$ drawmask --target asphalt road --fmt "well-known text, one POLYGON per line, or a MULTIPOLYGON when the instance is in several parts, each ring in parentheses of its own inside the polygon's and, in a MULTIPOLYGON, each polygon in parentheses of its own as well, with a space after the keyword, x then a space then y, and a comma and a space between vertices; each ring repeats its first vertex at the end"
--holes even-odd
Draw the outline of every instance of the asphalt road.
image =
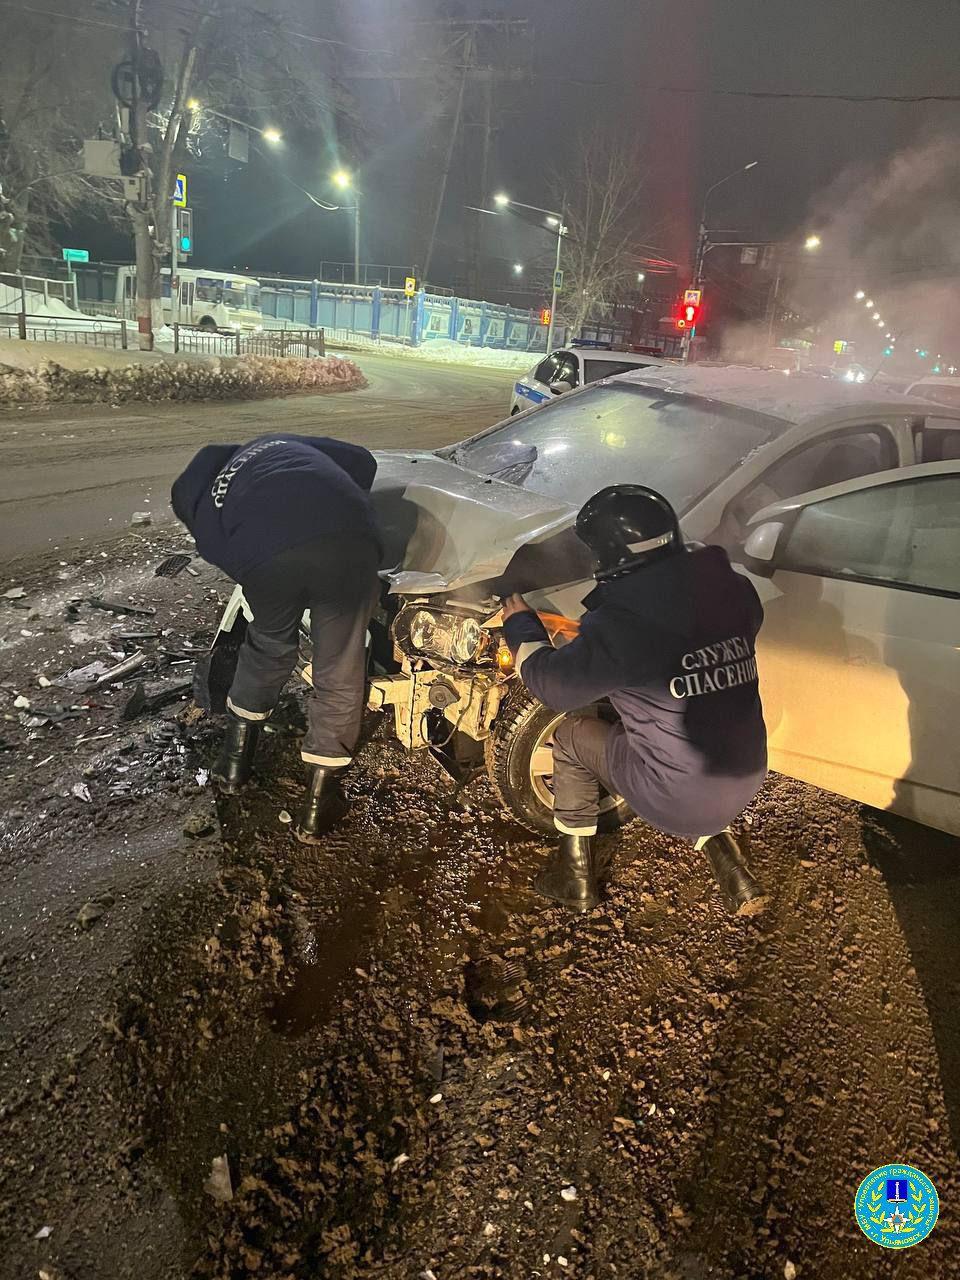
POLYGON ((512 374, 508 371, 479 369, 362 353, 356 357, 370 384, 363 391, 257 400, 121 406, 86 405, 0 412, 0 563, 24 563, 81 540, 98 541, 127 526, 134 511, 152 510, 158 519, 167 517, 169 485, 199 446, 209 442, 246 440, 276 429, 331 435, 372 447, 434 447, 469 435, 507 415, 512 374))

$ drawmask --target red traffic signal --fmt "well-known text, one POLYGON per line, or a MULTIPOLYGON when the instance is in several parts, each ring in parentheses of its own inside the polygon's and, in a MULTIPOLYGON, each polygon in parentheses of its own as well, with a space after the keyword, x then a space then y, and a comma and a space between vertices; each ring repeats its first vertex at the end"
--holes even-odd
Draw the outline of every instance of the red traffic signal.
POLYGON ((676 319, 676 325, 679 330, 694 329, 699 321, 702 310, 702 291, 698 289, 689 289, 684 292, 683 301, 676 319))
POLYGON ((551 319, 551 310, 549 307, 545 307, 540 310, 539 317, 540 324, 544 326, 549 326, 551 319))

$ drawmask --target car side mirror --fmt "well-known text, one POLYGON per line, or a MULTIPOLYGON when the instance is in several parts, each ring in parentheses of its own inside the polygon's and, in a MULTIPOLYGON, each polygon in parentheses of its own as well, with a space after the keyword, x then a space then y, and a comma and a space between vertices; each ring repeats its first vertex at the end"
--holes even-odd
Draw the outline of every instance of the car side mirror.
POLYGON ((775 521, 767 521, 752 529, 743 546, 744 556, 749 570, 761 576, 772 576, 776 569, 776 555, 779 543, 784 527, 783 523, 775 521))
POLYGON ((574 389, 572 383, 566 380, 559 380, 549 384, 550 389, 553 394, 559 395, 574 389))

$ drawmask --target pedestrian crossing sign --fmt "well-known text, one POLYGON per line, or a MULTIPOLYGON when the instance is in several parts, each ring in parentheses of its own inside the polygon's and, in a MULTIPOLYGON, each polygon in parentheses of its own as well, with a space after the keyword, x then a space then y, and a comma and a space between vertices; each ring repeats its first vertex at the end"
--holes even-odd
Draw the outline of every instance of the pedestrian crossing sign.
POLYGON ((417 279, 413 276, 409 276, 405 278, 404 288, 404 292, 407 297, 413 296, 417 290, 417 279))
POLYGON ((176 179, 173 200, 174 206, 178 208, 185 208, 187 204, 187 176, 181 173, 176 175, 176 179))

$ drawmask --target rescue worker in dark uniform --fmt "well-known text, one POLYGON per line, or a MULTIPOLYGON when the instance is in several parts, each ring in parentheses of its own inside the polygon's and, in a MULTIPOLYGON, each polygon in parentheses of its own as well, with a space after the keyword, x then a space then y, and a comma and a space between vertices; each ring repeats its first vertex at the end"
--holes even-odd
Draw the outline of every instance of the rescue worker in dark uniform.
POLYGON ((359 739, 364 703, 366 630, 376 599, 382 543, 369 496, 377 463, 366 449, 331 439, 286 434, 261 437, 246 445, 210 445, 200 450, 172 487, 172 508, 194 537, 199 554, 240 584, 254 619, 247 629, 227 702, 228 724, 223 751, 212 773, 223 791, 235 794, 249 778, 258 737, 296 663, 301 616, 310 610, 313 691, 308 706, 308 728, 300 754, 311 770, 306 797, 294 832, 300 841, 311 844, 345 814, 347 806, 339 776, 351 762, 359 739))
POLYGON ((766 735, 759 694, 754 642, 762 622, 762 605, 750 581, 734 570, 719 546, 685 547, 674 510, 662 495, 640 485, 607 487, 587 502, 578 515, 576 532, 592 551, 598 587, 588 595, 578 637, 555 650, 541 621, 518 594, 504 601, 505 636, 524 684, 545 706, 568 713, 607 698, 620 719, 614 722, 586 714, 564 718, 554 733, 554 816, 561 843, 534 882, 539 892, 576 910, 590 910, 600 900, 593 848, 602 789, 624 798, 636 814, 655 828, 687 839, 706 852, 730 909, 746 914, 762 909, 764 898, 727 826, 755 797, 766 775, 766 735))

